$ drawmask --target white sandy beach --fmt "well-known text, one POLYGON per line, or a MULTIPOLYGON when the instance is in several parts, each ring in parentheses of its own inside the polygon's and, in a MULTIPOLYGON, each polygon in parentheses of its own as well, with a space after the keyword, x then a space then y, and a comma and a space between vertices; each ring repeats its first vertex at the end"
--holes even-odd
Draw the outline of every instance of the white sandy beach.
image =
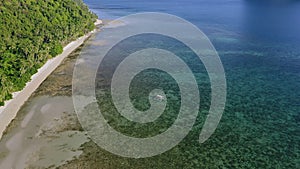
MULTIPOLYGON (((64 47, 62 54, 59 55, 47 61, 38 71, 38 72, 31 77, 31 81, 27 83, 23 90, 13 93, 13 99, 9 100, 5 102, 5 105, 0 107, 0 140, 2 136, 2 135, 6 128, 12 120, 16 117, 17 113, 22 106, 28 99, 31 95, 40 85, 61 63, 67 56, 82 44, 83 44, 86 39, 93 33, 96 31, 94 30, 87 34, 70 43, 64 47)), ((102 23, 102 21, 98 19, 95 23, 95 25, 103 24, 102 23)))
POLYGON ((98 25, 99 25, 103 23, 103 21, 99 19, 96 19, 98 20, 93 24, 98 25))

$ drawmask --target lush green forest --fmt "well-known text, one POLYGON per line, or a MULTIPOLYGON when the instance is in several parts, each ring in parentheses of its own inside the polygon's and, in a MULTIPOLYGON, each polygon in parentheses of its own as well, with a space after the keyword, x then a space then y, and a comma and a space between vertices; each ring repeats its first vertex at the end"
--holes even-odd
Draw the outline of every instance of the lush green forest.
POLYGON ((64 45, 78 37, 83 35, 93 29, 94 29, 94 23, 97 18, 95 14, 91 13, 85 4, 80 0, 0 0, 0 84, 0 105, 4 105, 4 101, 9 99, 12 97, 11 93, 23 89, 25 85, 30 79, 33 74, 50 58, 55 56, 61 53, 64 45))

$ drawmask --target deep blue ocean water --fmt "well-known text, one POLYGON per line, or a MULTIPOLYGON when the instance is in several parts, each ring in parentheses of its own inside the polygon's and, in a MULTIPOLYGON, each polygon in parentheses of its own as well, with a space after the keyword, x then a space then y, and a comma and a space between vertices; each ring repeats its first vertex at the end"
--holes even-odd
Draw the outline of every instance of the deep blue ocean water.
MULTIPOLYGON (((196 25, 209 37, 219 54, 225 70, 227 82, 227 100, 225 110, 221 121, 214 135, 204 144, 199 144, 197 140, 203 121, 203 117, 199 117, 192 131, 183 142, 168 152, 151 158, 136 160, 115 156, 111 156, 102 163, 117 164, 124 164, 119 168, 138 168, 191 168, 300 168, 300 18, 300 2, 295 1, 275 2, 270 0, 263 2, 247 0, 175 0, 171 1, 163 0, 153 0, 149 1, 139 0, 102 0, 85 0, 86 5, 102 19, 112 19, 139 12, 163 12, 179 16, 196 25)), ((205 114, 209 101, 209 88, 205 82, 200 88, 205 94, 200 98, 204 100, 204 107, 199 111, 205 114)), ((138 137, 138 133, 144 126, 131 127, 124 128, 119 126, 119 130, 123 132, 130 128, 127 133, 138 137)), ((133 89, 143 93, 138 87, 150 85, 137 80, 136 87, 133 83, 133 89)), ((118 129, 118 121, 110 123, 118 129)), ((143 104, 143 96, 142 101, 136 103, 137 107, 143 104)), ((178 109, 176 103, 170 110, 178 109)), ((157 131, 156 127, 150 129, 157 131)), ((154 135, 150 130, 149 134, 154 135)))

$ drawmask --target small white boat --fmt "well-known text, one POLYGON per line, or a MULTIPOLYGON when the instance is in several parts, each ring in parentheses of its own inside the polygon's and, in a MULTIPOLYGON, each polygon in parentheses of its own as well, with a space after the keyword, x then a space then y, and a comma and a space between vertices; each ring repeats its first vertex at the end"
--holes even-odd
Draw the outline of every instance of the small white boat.
POLYGON ((159 100, 160 101, 164 100, 164 96, 162 95, 157 94, 155 97, 155 99, 159 100))

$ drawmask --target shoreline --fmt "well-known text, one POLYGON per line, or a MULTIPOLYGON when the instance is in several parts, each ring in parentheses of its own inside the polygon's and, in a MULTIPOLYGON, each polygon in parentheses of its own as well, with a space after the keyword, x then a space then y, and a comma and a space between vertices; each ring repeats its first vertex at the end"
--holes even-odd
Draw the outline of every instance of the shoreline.
MULTIPOLYGON (((92 34, 96 32, 96 29, 92 31, 74 41, 71 42, 63 48, 63 52, 55 57, 50 59, 40 68, 39 68, 37 73, 31 76, 31 81, 27 82, 25 87, 20 91, 12 93, 13 97, 11 100, 5 101, 5 105, 0 107, 0 140, 2 137, 3 133, 6 129, 7 127, 16 116, 18 112, 20 109, 32 94, 49 75, 60 65, 63 60, 67 57, 76 49, 86 41, 92 34)), ((102 20, 98 19, 97 20, 94 24, 97 25, 95 26, 102 24, 102 20)))

